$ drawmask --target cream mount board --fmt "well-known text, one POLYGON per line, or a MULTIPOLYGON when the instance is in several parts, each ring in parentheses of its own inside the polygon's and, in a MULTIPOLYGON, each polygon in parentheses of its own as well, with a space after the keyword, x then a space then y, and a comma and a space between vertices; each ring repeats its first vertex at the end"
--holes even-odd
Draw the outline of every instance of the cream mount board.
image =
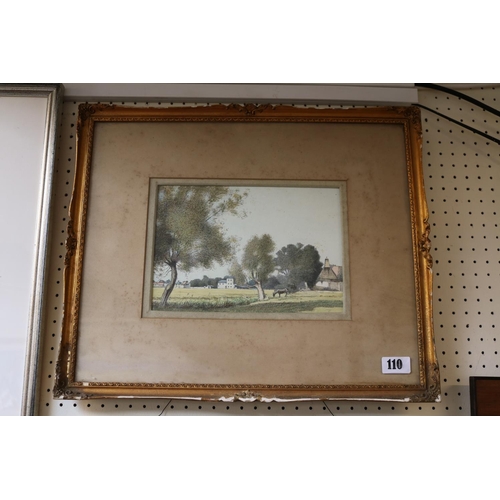
MULTIPOLYGON (((500 147, 429 112, 422 110, 424 178, 430 215, 434 281, 434 323, 437 352, 441 370, 442 400, 438 403, 333 402, 245 403, 222 403, 144 399, 124 400, 58 401, 51 398, 60 332, 62 304, 62 281, 68 208, 74 174, 76 125, 78 102, 71 101, 64 104, 59 142, 53 215, 52 245, 42 366, 39 413, 43 415, 169 415, 179 414, 224 415, 466 415, 470 414, 468 380, 469 375, 500 375, 496 317, 500 312, 496 299, 500 269, 500 251, 496 194, 499 188, 500 147)), ((420 91, 419 103, 497 136, 500 130, 496 117, 452 96, 432 91, 420 91)), ((486 87, 465 92, 495 108, 500 95, 498 88, 486 87)), ((149 102, 135 105, 172 106, 170 102, 165 103, 149 102)))

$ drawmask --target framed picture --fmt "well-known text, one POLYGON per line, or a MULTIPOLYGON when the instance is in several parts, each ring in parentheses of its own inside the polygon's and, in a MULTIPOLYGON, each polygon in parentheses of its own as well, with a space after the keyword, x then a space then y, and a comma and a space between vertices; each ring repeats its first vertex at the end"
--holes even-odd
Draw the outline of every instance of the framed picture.
POLYGON ((345 199, 346 182, 290 181, 285 182, 217 180, 189 181, 161 179, 150 179, 150 186, 143 305, 143 317, 167 318, 274 319, 350 319, 348 265, 347 237, 347 223, 345 199))
POLYGON ((420 114, 417 108, 299 109, 292 106, 244 105, 156 108, 138 108, 85 104, 79 108, 76 174, 68 227, 62 338, 54 393, 56 398, 158 397, 218 400, 376 399, 432 402, 439 398, 439 375, 432 328, 430 232, 422 175, 420 114))

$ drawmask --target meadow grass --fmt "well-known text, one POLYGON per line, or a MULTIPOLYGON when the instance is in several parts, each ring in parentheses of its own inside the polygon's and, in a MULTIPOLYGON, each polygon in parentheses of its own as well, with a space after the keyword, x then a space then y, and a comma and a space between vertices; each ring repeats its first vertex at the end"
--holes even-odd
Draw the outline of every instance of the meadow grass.
MULTIPOLYGON (((307 313, 343 313, 343 292, 313 291, 302 291, 285 296, 272 298, 273 290, 266 290, 267 300, 259 301, 256 289, 232 289, 176 288, 172 293, 165 311, 210 311, 238 313, 292 313, 296 312, 307 313)), ((153 310, 163 310, 157 306, 164 289, 156 287, 153 291, 153 310)))

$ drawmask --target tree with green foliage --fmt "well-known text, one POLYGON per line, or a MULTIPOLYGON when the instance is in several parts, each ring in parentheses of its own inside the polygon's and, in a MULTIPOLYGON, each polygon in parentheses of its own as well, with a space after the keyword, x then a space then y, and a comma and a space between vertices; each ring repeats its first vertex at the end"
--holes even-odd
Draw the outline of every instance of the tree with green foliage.
POLYGON ((210 268, 214 263, 223 264, 233 256, 234 241, 225 234, 224 228, 218 220, 219 216, 229 213, 238 216, 245 216, 240 207, 246 195, 237 189, 221 186, 177 185, 175 186, 166 185, 158 187, 154 253, 154 270, 166 268, 170 270, 170 284, 164 288, 159 307, 165 308, 177 281, 179 271, 187 272, 196 267, 210 268))
POLYGON ((234 279, 236 285, 242 286, 246 284, 247 280, 243 269, 240 263, 235 259, 231 262, 231 265, 228 270, 230 276, 231 275, 234 279))
POLYGON ((290 244, 282 248, 276 253, 275 264, 282 281, 288 286, 294 287, 298 287, 300 283, 305 282, 309 288, 313 287, 322 269, 323 265, 318 252, 314 246, 297 243, 296 245, 290 244))
POLYGON ((204 286, 202 280, 200 279, 195 279, 190 281, 190 287, 195 288, 199 288, 204 286))
POLYGON ((282 283, 280 281, 276 276, 272 275, 271 275, 265 283, 264 282, 263 288, 269 290, 273 290, 277 288, 282 287, 282 283))
POLYGON ((257 289, 259 300, 264 300, 266 297, 263 287, 264 284, 274 270, 274 262, 273 253, 275 248, 275 244, 272 238, 269 234, 265 234, 260 237, 255 236, 249 240, 244 250, 241 265, 254 282, 253 286, 257 289))

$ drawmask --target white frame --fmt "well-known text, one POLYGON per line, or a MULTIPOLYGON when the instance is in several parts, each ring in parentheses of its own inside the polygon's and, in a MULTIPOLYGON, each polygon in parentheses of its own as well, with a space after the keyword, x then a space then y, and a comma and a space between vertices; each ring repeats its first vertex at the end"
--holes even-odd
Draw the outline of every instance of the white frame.
POLYGON ((21 415, 37 415, 38 383, 38 377, 40 366, 44 305, 48 265, 48 256, 51 204, 54 178, 57 134, 57 128, 64 92, 62 84, 19 84, 17 85, 0 85, 0 96, 11 97, 41 97, 46 99, 45 135, 44 139, 39 191, 40 193, 35 241, 35 261, 34 272, 31 287, 31 301, 28 323, 25 368, 22 399, 21 415))

